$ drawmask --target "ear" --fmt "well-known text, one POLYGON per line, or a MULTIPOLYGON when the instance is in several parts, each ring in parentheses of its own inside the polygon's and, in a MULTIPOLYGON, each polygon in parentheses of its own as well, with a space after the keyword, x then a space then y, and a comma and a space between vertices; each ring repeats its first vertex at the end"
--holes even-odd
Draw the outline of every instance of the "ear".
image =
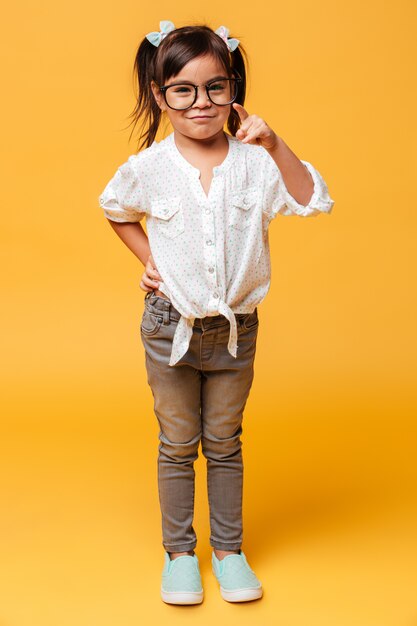
POLYGON ((151 81, 151 89, 154 97, 159 107, 162 111, 166 110, 166 104, 162 94, 159 89, 158 85, 153 81, 151 81))

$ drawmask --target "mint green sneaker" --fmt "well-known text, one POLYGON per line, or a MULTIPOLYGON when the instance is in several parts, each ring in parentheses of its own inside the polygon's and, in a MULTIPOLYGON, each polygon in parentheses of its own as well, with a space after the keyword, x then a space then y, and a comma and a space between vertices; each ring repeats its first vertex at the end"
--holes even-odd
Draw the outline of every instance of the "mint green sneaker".
POLYGON ((198 559, 197 555, 183 555, 171 560, 169 554, 165 550, 164 565, 162 573, 161 594, 162 600, 167 603, 174 604, 197 604, 203 602, 203 591, 198 559))
POLYGON ((262 585, 249 565, 244 553, 241 549, 239 554, 232 554, 228 555, 221 560, 218 560, 213 549, 212 556, 212 569, 215 576, 220 584, 220 593, 224 600, 231 602, 237 602, 253 600, 262 597, 263 594, 262 585))

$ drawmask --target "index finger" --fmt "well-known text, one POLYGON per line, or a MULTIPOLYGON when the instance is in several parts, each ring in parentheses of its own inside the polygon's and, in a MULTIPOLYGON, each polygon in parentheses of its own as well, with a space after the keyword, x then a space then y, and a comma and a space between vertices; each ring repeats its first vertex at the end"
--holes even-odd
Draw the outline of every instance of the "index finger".
POLYGON ((242 121, 249 117, 249 113, 246 110, 241 104, 234 102, 232 106, 234 107, 238 114, 241 120, 242 121))

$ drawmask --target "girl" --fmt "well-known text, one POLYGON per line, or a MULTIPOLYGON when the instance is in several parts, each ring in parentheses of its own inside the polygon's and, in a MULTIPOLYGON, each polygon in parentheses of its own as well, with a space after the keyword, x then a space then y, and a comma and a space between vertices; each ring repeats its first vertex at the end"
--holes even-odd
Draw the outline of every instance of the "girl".
POLYGON ((244 109, 246 78, 244 52, 238 39, 228 38, 229 30, 223 26, 214 31, 206 25, 188 26, 176 29, 171 21, 161 21, 160 31, 148 33, 138 48, 135 64, 139 86, 138 102, 134 112, 135 123, 143 117, 145 149, 131 156, 119 167, 98 200, 115 232, 146 267, 140 283, 145 292, 141 331, 148 380, 154 399, 154 411, 159 424, 158 487, 161 510, 164 557, 161 591, 163 602, 178 604, 195 604, 204 600, 193 523, 194 495, 194 462, 198 457, 199 442, 206 459, 212 554, 212 569, 224 599, 231 602, 253 600, 262 596, 262 587, 242 549, 242 513, 243 467, 241 441, 243 412, 253 380, 258 324, 258 306, 268 292, 270 281, 268 226, 278 214, 308 216, 331 211, 334 203, 320 174, 308 161, 301 161, 262 118, 244 109), (154 139, 163 118, 167 118, 175 130, 158 143, 154 139), (148 238, 139 221, 146 217, 148 238))

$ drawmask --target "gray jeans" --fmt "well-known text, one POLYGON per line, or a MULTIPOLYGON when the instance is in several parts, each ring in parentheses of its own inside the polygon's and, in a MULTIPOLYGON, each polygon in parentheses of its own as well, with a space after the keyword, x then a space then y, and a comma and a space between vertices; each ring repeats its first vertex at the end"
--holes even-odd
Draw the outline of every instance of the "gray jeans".
POLYGON ((243 411, 252 385, 259 320, 257 308, 252 314, 236 314, 238 333, 238 347, 236 360, 227 350, 230 326, 228 320, 221 315, 198 318, 194 321, 193 333, 188 351, 173 367, 169 365, 172 342, 180 314, 168 299, 149 292, 145 295, 143 316, 141 322, 141 338, 144 346, 147 376, 154 400, 154 411, 159 423, 158 485, 162 522, 162 544, 167 552, 189 551, 196 547, 197 539, 193 526, 195 482, 194 462, 197 458, 200 439, 207 466, 207 482, 210 517, 210 545, 218 549, 233 550, 241 548, 243 527, 242 521, 243 467, 241 440, 243 411))

